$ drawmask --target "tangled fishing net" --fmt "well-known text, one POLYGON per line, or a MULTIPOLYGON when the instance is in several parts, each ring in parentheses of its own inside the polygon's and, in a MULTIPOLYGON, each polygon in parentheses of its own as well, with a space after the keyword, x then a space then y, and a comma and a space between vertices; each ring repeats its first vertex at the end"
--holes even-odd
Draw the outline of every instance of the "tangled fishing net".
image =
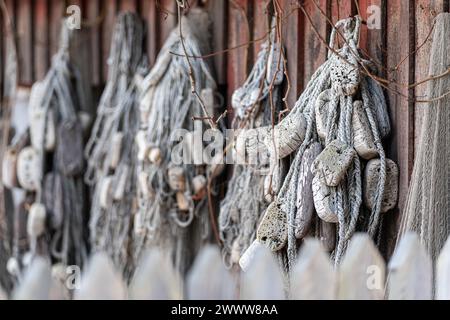
MULTIPOLYGON (((0 159, 3 159, 7 151, 7 147, 11 137, 11 122, 12 104, 15 98, 17 79, 17 60, 16 49, 14 43, 14 38, 8 14, 3 0, 0 4, 0 13, 1 23, 4 31, 5 47, 6 56, 0 56, 0 83, 3 87, 0 87, 0 159)), ((13 234, 10 229, 11 223, 13 219, 12 215, 13 211, 10 207, 11 203, 11 195, 8 189, 7 181, 3 178, 6 174, 3 164, 0 168, 0 297, 4 288, 9 291, 12 286, 12 280, 7 268, 7 262, 12 253, 12 238, 13 234)))
MULTIPOLYGON (((223 245, 223 256, 225 263, 229 266, 238 263, 241 253, 250 246, 256 236, 256 229, 261 219, 262 214, 273 199, 273 195, 277 193, 277 188, 282 182, 282 169, 278 162, 274 169, 270 166, 270 162, 262 163, 256 159, 242 159, 247 164, 236 164, 233 168, 233 174, 229 182, 226 195, 221 203, 219 221, 220 234, 223 245)), ((275 122, 278 118, 281 101, 280 93, 284 75, 284 65, 281 56, 282 49, 280 43, 275 40, 275 36, 272 32, 270 40, 262 45, 254 66, 245 83, 235 91, 232 97, 232 104, 235 116, 232 127, 237 130, 254 128, 271 125, 273 117, 275 122), (272 115, 272 107, 276 109, 272 115)))
MULTIPOLYGON (((248 135, 256 136, 252 131, 241 133, 241 139, 247 140, 240 152, 249 153, 256 148, 265 148, 272 158, 282 158, 294 152, 295 156, 285 180, 276 198, 268 207, 257 230, 257 242, 267 246, 275 253, 286 248, 287 254, 286 269, 290 270, 295 262, 297 250, 297 240, 309 235, 316 235, 325 243, 328 250, 332 251, 337 265, 344 252, 348 241, 355 231, 366 231, 375 238, 379 230, 381 215, 396 206, 398 187, 398 169, 391 160, 386 159, 381 139, 389 133, 390 129, 385 99, 378 83, 367 74, 374 66, 362 57, 358 50, 361 19, 356 17, 339 21, 333 30, 330 40, 330 50, 327 61, 316 71, 292 110, 275 128, 263 127, 256 129, 258 139, 252 139, 248 135), (335 47, 338 32, 345 40, 341 48, 335 47), (318 224, 315 213, 320 219, 318 224)), ((246 260, 247 251, 241 259, 246 260)))
POLYGON ((36 255, 47 257, 55 265, 55 269, 70 265, 82 266, 88 255, 86 224, 87 220, 87 202, 85 186, 83 182, 84 162, 83 153, 84 137, 89 128, 90 110, 89 91, 85 86, 86 82, 75 65, 71 63, 70 50, 70 40, 73 34, 63 24, 60 47, 57 53, 52 59, 51 67, 44 79, 35 83, 32 87, 28 109, 29 130, 22 135, 15 137, 4 156, 3 165, 7 174, 3 176, 3 181, 10 188, 22 188, 26 193, 24 204, 17 211, 11 229, 13 235, 12 256, 8 261, 8 270, 17 280, 21 279, 21 269, 29 265, 36 255))
POLYGON ((88 166, 84 181, 94 188, 91 210, 90 224, 90 232, 92 251, 106 251, 118 268, 126 273, 132 263, 129 251, 133 215, 137 207, 137 191, 136 174, 137 166, 135 137, 139 129, 139 81, 147 71, 147 61, 144 54, 143 47, 144 28, 142 22, 135 13, 125 13, 119 15, 114 29, 110 56, 108 62, 109 68, 107 84, 101 98, 97 111, 97 117, 85 150, 88 166))
MULTIPOLYGON (((199 9, 191 9, 187 16, 183 16, 181 23, 170 35, 163 47, 152 70, 143 81, 140 108, 141 119, 139 131, 136 136, 138 147, 138 178, 139 208, 134 221, 134 253, 137 259, 145 247, 156 246, 162 248, 174 258, 175 264, 180 270, 185 271, 193 257, 188 256, 190 252, 197 252, 202 243, 210 238, 211 232, 206 193, 207 181, 213 178, 203 160, 203 144, 204 122, 193 118, 201 118, 204 114, 203 103, 209 115, 214 115, 214 97, 216 85, 208 65, 203 59, 190 58, 188 62, 185 55, 197 57, 208 50, 209 32, 209 20, 206 12, 199 9), (197 99, 193 91, 200 93, 201 100, 197 99), (180 156, 174 158, 177 148, 180 156), (179 35, 182 29, 182 41, 179 35), (191 84, 191 77, 196 80, 191 84)), ((216 128, 212 131, 221 134, 216 128)))
MULTIPOLYGON (((430 101, 423 106, 425 112, 408 196, 402 218, 398 239, 407 231, 413 231, 417 233, 434 260, 437 258, 444 244, 450 233, 450 111, 450 94, 450 76, 446 75, 429 81, 427 96, 430 101)), ((442 13, 437 16, 433 33, 431 53, 430 57, 429 76, 433 77, 445 73, 450 67, 450 13, 442 13)))

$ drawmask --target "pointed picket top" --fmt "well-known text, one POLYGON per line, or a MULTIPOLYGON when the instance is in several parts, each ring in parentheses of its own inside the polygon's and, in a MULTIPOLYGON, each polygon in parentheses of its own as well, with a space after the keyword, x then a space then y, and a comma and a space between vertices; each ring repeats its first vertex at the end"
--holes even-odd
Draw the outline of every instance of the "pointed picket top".
POLYGON ((0 285, 0 301, 7 300, 8 300, 8 297, 6 293, 2 287, 0 285))
POLYGON ((297 264, 295 266, 291 276, 291 298, 297 300, 333 300, 336 296, 336 277, 335 272, 329 258, 319 240, 315 239, 306 239, 300 251, 297 264))
POLYGON ((146 252, 139 263, 132 281, 129 288, 129 298, 135 300, 165 300, 182 299, 182 287, 180 277, 174 269, 169 259, 161 250, 153 249, 146 252))
POLYGON ((284 289, 284 285, 282 271, 273 254, 267 247, 258 247, 253 258, 246 272, 242 272, 241 277, 241 299, 248 300, 281 300, 286 298, 284 289))
POLYGON ((219 300, 226 300, 235 299, 236 283, 230 273, 226 268, 223 262, 219 249, 215 246, 210 245, 202 249, 198 255, 187 276, 186 284, 187 286, 187 297, 192 300, 208 300, 212 299, 219 300))
POLYGON ((91 258, 88 264, 86 271, 82 276, 80 289, 75 292, 75 299, 80 300, 119 300, 126 299, 126 289, 121 276, 116 270, 112 262, 109 258, 106 253, 96 253, 91 258))
POLYGON ((67 300, 66 293, 65 294, 66 291, 63 283, 54 278, 51 279, 51 284, 49 294, 49 300, 67 300))
POLYGON ((389 271, 388 282, 388 298, 394 300, 427 300, 432 299, 432 266, 431 259, 415 233, 409 232, 404 235, 394 253, 388 266, 389 271))
POLYGON ((50 264, 47 260, 42 257, 37 256, 33 260, 29 266, 25 271, 24 277, 22 281, 19 285, 14 291, 13 296, 14 300, 49 300, 49 295, 51 283, 51 271, 50 264))
POLYGON ((443 248, 437 261, 436 270, 436 299, 441 300, 450 300, 450 236, 446 242, 443 248))
POLYGON ((339 269, 338 298, 348 300, 375 300, 384 299, 385 287, 385 263, 379 252, 375 246, 371 238, 366 234, 360 233, 353 236, 351 240, 339 269))

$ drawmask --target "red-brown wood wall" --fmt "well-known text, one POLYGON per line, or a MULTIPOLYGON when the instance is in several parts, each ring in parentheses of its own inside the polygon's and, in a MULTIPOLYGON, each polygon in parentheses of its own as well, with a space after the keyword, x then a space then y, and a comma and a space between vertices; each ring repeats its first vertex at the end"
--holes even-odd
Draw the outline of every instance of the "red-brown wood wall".
MULTIPOLYGON (((426 41, 434 18, 440 12, 449 11, 449 0, 300 0, 312 21, 298 8, 299 1, 289 0, 277 0, 283 9, 283 37, 288 59, 288 71, 291 87, 287 101, 291 107, 314 71, 325 60, 326 48, 311 26, 312 22, 323 39, 328 39, 332 27, 327 22, 327 18, 334 22, 345 17, 359 13, 366 20, 368 16, 367 9, 372 5, 378 5, 381 15, 381 30, 363 28, 361 46, 367 53, 382 66, 381 75, 404 85, 390 84, 386 94, 389 100, 393 131, 386 144, 388 156, 397 162, 400 168, 400 196, 398 213, 403 209, 414 161, 415 144, 421 123, 424 105, 414 102, 414 97, 424 95, 426 84, 408 90, 408 85, 427 76, 430 39, 426 41), (317 6, 327 15, 326 19, 317 6), (420 50, 410 56, 419 46, 420 50)), ((98 86, 105 82, 107 72, 106 65, 114 20, 117 13, 123 10, 137 11, 146 21, 148 28, 147 47, 150 63, 154 62, 159 49, 176 23, 176 0, 93 0, 5 0, 16 25, 20 67, 19 74, 21 84, 28 85, 43 77, 49 65, 51 56, 57 49, 60 21, 68 4, 76 4, 81 7, 83 18, 89 26, 83 26, 82 31, 85 35, 80 46, 85 55, 93 85, 98 86)), ((270 0, 191 0, 190 4, 198 3, 206 8, 211 14, 213 25, 212 43, 214 52, 238 46, 260 38, 266 34, 268 17, 266 7, 270 0)), ((245 79, 261 42, 255 41, 245 46, 214 56, 214 64, 218 81, 225 95, 229 96, 245 79)), ((392 214, 387 220, 390 232, 394 233, 399 214, 392 214)))

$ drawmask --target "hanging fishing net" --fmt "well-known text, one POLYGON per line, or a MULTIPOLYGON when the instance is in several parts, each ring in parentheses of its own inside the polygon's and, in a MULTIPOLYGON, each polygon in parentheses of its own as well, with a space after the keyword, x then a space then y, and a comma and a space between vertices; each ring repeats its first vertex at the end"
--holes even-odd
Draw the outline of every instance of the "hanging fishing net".
MULTIPOLYGON (((140 128, 136 135, 136 140, 138 151, 136 155, 138 190, 139 196, 137 213, 134 218, 133 243, 133 252, 137 260, 144 248, 155 246, 162 248, 174 258, 175 264, 181 271, 185 271, 193 257, 189 254, 198 251, 199 247, 211 237, 211 223, 208 212, 206 188, 213 176, 206 165, 203 137, 205 132, 212 120, 203 117, 214 115, 214 101, 216 85, 206 60, 195 58, 208 51, 209 35, 209 19, 206 12, 193 8, 186 16, 182 16, 181 25, 175 28, 166 41, 151 71, 142 82, 142 92, 140 104, 140 128), (183 35, 181 41, 180 28, 183 35)), ((218 129, 214 128, 208 133, 216 137, 222 136, 218 129)))
POLYGON ((266 127, 258 128, 258 139, 248 137, 249 133, 243 133, 240 139, 248 139, 241 152, 249 153, 256 147, 266 149, 271 158, 282 158, 295 152, 290 169, 276 198, 268 207, 257 230, 257 240, 240 259, 245 261, 257 244, 265 245, 275 252, 287 250, 287 270, 291 269, 296 257, 298 240, 308 235, 318 236, 332 253, 337 265, 344 252, 347 244, 355 231, 366 231, 373 237, 377 236, 382 215, 394 207, 397 199, 398 185, 398 170, 394 162, 386 158, 381 141, 389 132, 390 128, 385 100, 380 86, 370 75, 375 69, 372 63, 364 59, 358 49, 361 19, 357 17, 339 21, 331 34, 328 59, 314 74, 290 113, 274 129, 266 127), (338 34, 344 41, 341 47, 336 46, 338 34))
MULTIPOLYGON (((419 140, 417 153, 406 203, 398 238, 408 230, 415 231, 419 236, 422 242, 427 248, 433 259, 437 258, 450 232, 450 94, 450 75, 428 81, 427 97, 430 101, 423 106, 425 112, 419 140)), ((437 16, 433 33, 429 71, 430 77, 442 74, 448 70, 450 66, 450 14, 444 13, 437 16)))
POLYGON ((144 28, 143 23, 135 13, 123 13, 118 16, 116 24, 114 28, 110 54, 108 61, 108 79, 97 110, 97 115, 90 138, 86 146, 85 153, 88 164, 85 180, 93 189, 93 194, 89 226, 92 250, 107 252, 119 270, 126 272, 131 264, 131 258, 129 250, 133 213, 137 207, 136 157, 137 149, 134 141, 139 128, 139 91, 138 86, 139 80, 147 71, 147 62, 143 49, 144 28))
MULTIPOLYGON (((225 263, 229 266, 238 263, 242 252, 249 247, 255 239, 257 226, 261 220, 261 216, 277 192, 282 180, 282 165, 277 161, 275 166, 271 167, 269 162, 261 162, 256 159, 241 159, 246 164, 236 164, 233 168, 233 174, 229 182, 226 195, 221 203, 219 221, 220 234, 223 245, 222 253, 225 263)), ((273 120, 277 124, 281 103, 281 86, 284 76, 284 61, 282 57, 282 49, 280 43, 275 40, 275 34, 272 33, 269 41, 262 45, 254 66, 245 83, 235 91, 232 97, 232 104, 235 116, 232 127, 236 130, 257 128, 263 126, 270 126, 273 120)))

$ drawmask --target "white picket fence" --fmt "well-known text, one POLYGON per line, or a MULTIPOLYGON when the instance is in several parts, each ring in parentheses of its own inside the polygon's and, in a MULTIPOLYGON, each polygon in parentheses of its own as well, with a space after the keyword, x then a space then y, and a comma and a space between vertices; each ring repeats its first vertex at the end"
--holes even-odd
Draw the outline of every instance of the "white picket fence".
MULTIPOLYGON (((358 234, 353 237, 339 268, 334 268, 318 240, 312 239, 306 240, 300 251, 298 262, 291 276, 289 295, 290 299, 412 299, 428 300, 432 298, 450 300, 450 237, 433 269, 433 263, 414 233, 405 235, 387 266, 370 238, 364 234, 358 234)), ((251 299, 287 299, 286 287, 278 265, 269 251, 262 249, 257 252, 249 269, 246 273, 231 272, 225 269, 218 247, 210 246, 202 249, 184 282, 174 271, 165 256, 158 251, 150 251, 143 259, 130 285, 126 286, 121 277, 105 254, 97 254, 92 257, 86 271, 82 274, 80 287, 73 292, 73 299, 215 299, 220 300, 251 299)), ((63 282, 55 280, 51 273, 51 268, 45 260, 35 259, 25 274, 21 283, 13 294, 13 299, 63 299, 68 297, 63 282)))

